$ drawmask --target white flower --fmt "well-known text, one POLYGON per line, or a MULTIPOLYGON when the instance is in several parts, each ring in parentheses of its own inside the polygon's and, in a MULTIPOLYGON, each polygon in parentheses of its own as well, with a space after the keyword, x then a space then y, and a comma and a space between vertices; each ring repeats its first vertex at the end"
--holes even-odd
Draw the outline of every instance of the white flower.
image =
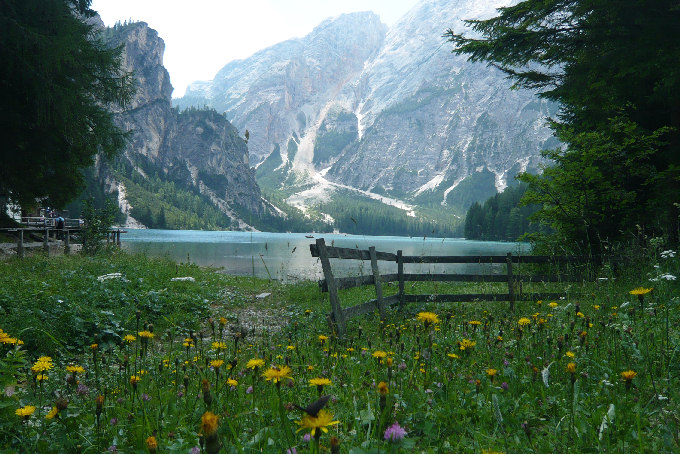
POLYGON ((665 259, 667 258, 671 258, 675 257, 676 252, 672 250, 667 250, 660 253, 661 257, 665 259))

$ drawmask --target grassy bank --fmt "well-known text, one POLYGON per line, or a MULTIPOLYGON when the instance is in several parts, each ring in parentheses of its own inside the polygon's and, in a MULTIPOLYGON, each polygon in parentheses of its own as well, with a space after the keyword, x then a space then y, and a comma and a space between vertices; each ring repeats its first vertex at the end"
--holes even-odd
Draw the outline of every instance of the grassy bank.
MULTIPOLYGON (((323 452, 533 452, 602 451, 677 452, 679 448, 680 302, 676 280, 680 266, 678 258, 657 250, 637 264, 614 273, 604 270, 598 282, 569 287, 567 300, 523 302, 510 314, 505 303, 436 304, 407 307, 403 313, 392 311, 384 324, 374 315, 349 321, 346 339, 334 338, 325 320, 329 302, 313 282, 286 285, 250 278, 227 276, 192 265, 118 253, 105 257, 38 257, 0 262, 0 308, 1 348, 0 447, 4 451, 49 452, 218 452, 323 452), (305 406, 323 395, 332 395, 323 412, 306 416, 292 405, 305 406)), ((343 293, 343 303, 354 304, 372 295, 362 290, 343 293)))

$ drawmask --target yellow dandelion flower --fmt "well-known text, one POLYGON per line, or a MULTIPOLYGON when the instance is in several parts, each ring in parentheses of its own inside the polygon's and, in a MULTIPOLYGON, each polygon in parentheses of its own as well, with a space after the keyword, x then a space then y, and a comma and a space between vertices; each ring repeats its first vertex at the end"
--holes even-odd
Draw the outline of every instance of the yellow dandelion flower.
POLYGON ((478 326, 482 324, 482 322, 477 320, 472 320, 468 322, 468 324, 474 326, 478 326))
POLYGON ((383 396, 387 395, 389 392, 388 384, 386 382, 382 381, 377 384, 377 389, 379 394, 383 396))
POLYGON ((146 443, 147 447, 150 451, 154 451, 158 449, 158 444, 156 439, 154 436, 150 436, 146 439, 146 443))
POLYGON ((263 359, 261 359, 255 358, 257 359, 252 359, 247 362, 246 367, 246 368, 255 370, 256 369, 261 367, 264 366, 265 362, 263 359))
POLYGON ((58 408, 55 406, 53 406, 51 410, 46 414, 45 419, 51 420, 57 416, 59 412, 58 408))
POLYGON ((211 347, 212 345, 212 349, 217 350, 226 350, 227 348, 227 347, 226 343, 222 342, 212 342, 211 347))
POLYGON ((136 339, 137 338, 133 335, 129 334, 123 337, 123 340, 128 343, 131 343, 135 341, 136 339))
POLYGON ((85 370, 82 366, 76 365, 70 365, 66 367, 66 371, 70 373, 83 373, 86 371, 85 370))
POLYGON ((315 417, 308 414, 305 414, 300 421, 296 421, 297 424, 301 426, 297 431, 298 432, 305 429, 310 429, 310 433, 312 437, 315 437, 318 430, 320 430, 327 434, 328 430, 326 427, 339 424, 339 421, 333 421, 333 414, 322 408, 315 417))
POLYGON ((565 353, 565 357, 566 356, 573 359, 575 356, 575 355, 572 351, 568 351, 565 353))
POLYGON ((639 287, 629 291, 629 294, 634 295, 645 295, 653 290, 653 288, 649 288, 639 287))
POLYGON ((427 327, 431 324, 436 324, 440 322, 439 318, 438 318, 437 314, 436 314, 432 312, 420 312, 417 316, 417 320, 424 323, 427 327))
POLYGON ((328 386, 332 385, 331 379, 318 377, 317 378, 313 378, 309 380, 309 385, 313 387, 314 386, 319 386, 323 387, 324 386, 328 386))
POLYGON ((386 358, 387 356, 387 352, 378 350, 372 353, 372 357, 380 360, 386 358))
POLYGON ((530 319, 526 317, 523 317, 518 320, 518 324, 521 328, 522 327, 529 325, 531 323, 530 319))
POLYGON ((319 342, 322 344, 324 344, 329 338, 327 336, 323 335, 319 335, 318 338, 319 342))
POLYGON ((218 360, 212 360, 211 359, 210 364, 213 368, 218 369, 224 364, 224 360, 220 359, 216 359, 218 360))
POLYGON ((459 359, 459 355, 458 355, 454 353, 448 353, 447 356, 452 359, 459 359))
POLYGON ((274 383, 278 383, 284 379, 293 380, 291 376, 292 370, 289 366, 284 366, 278 367, 273 365, 270 369, 266 370, 262 375, 267 381, 271 381, 274 383))
POLYGON ((213 435, 217 432, 218 428, 219 417, 215 414, 207 410, 201 417, 201 432, 204 436, 209 437, 213 435))
POLYGON ((556 308, 558 305, 558 303, 554 301, 553 301, 549 303, 549 306, 552 308, 556 308))
POLYGON ((130 383, 131 385, 135 385, 141 381, 141 380, 140 376, 136 375, 132 375, 130 378, 130 383))
POLYGON ((147 330, 143 330, 143 331, 138 332, 138 334, 141 338, 150 339, 155 337, 155 334, 147 330))
POLYGON ((463 340, 458 342, 459 348, 462 351, 464 351, 472 349, 476 344, 476 342, 465 338, 463 340))
POLYGON ((637 376, 637 372, 636 372, 633 370, 629 370, 621 372, 621 376, 622 378, 625 382, 629 382, 634 378, 637 376))
POLYGON ((36 409, 36 407, 31 405, 28 405, 23 407, 16 410, 15 411, 15 415, 27 418, 28 417, 34 413, 36 409))
POLYGON ((490 368, 486 370, 487 375, 490 377, 494 377, 498 372, 496 369, 490 368))
POLYGON ((566 371, 573 374, 576 370, 576 363, 572 362, 569 362, 566 367, 566 371))
POLYGON ((238 385, 238 381, 234 379, 231 378, 227 380, 227 385, 229 386, 236 387, 238 385))

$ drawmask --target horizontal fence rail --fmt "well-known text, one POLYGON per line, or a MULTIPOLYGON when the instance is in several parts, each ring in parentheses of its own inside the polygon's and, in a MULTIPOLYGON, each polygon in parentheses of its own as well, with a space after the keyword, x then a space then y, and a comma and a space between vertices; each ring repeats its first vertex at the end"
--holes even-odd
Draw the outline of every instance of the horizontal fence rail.
POLYGON ((587 258, 570 256, 525 256, 508 254, 504 256, 495 255, 479 256, 404 256, 400 250, 396 254, 378 251, 372 246, 368 250, 334 247, 326 247, 324 238, 319 238, 315 244, 310 244, 310 254, 320 259, 325 278, 319 282, 321 291, 329 293, 331 306, 330 318, 335 325, 339 335, 343 336, 346 330, 346 320, 379 310, 381 318, 385 318, 385 308, 392 305, 419 302, 464 302, 487 301, 510 301, 510 310, 514 310, 514 302, 520 300, 549 300, 564 297, 564 293, 524 293, 521 285, 525 283, 575 282, 581 281, 581 277, 566 273, 525 275, 513 273, 513 264, 552 264, 556 265, 585 262, 587 258), (469 294, 405 294, 405 282, 450 282, 507 283, 509 293, 469 294), (502 274, 412 273, 404 273, 404 264, 505 264, 508 270, 502 274), (370 261, 372 274, 359 276, 337 278, 333 275, 330 258, 370 261), (377 298, 349 308, 341 308, 338 290, 360 287, 368 285, 375 286, 377 298), (397 262, 398 273, 380 274, 378 261, 397 262), (398 294, 387 297, 382 297, 382 284, 398 282, 398 294))

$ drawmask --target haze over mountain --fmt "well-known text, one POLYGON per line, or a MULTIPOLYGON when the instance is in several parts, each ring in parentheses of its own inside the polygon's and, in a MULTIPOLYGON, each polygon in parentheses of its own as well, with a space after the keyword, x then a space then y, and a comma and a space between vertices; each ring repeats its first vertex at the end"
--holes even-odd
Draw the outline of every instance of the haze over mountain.
POLYGON ((524 90, 510 90, 510 84, 499 70, 451 54, 451 45, 441 38, 446 29, 463 30, 463 19, 491 17, 507 0, 423 0, 388 30, 371 12, 346 14, 326 20, 304 38, 290 40, 260 51, 247 59, 228 63, 212 80, 191 84, 184 98, 173 101, 181 107, 210 106, 223 113, 242 134, 249 130, 251 162, 258 164, 258 181, 266 191, 277 190, 286 195, 289 203, 304 208, 332 199, 337 191, 358 190, 353 193, 380 199, 409 211, 418 206, 448 206, 460 213, 475 200, 482 200, 505 187, 516 173, 538 165, 541 149, 556 144, 545 122, 557 108, 524 90))

